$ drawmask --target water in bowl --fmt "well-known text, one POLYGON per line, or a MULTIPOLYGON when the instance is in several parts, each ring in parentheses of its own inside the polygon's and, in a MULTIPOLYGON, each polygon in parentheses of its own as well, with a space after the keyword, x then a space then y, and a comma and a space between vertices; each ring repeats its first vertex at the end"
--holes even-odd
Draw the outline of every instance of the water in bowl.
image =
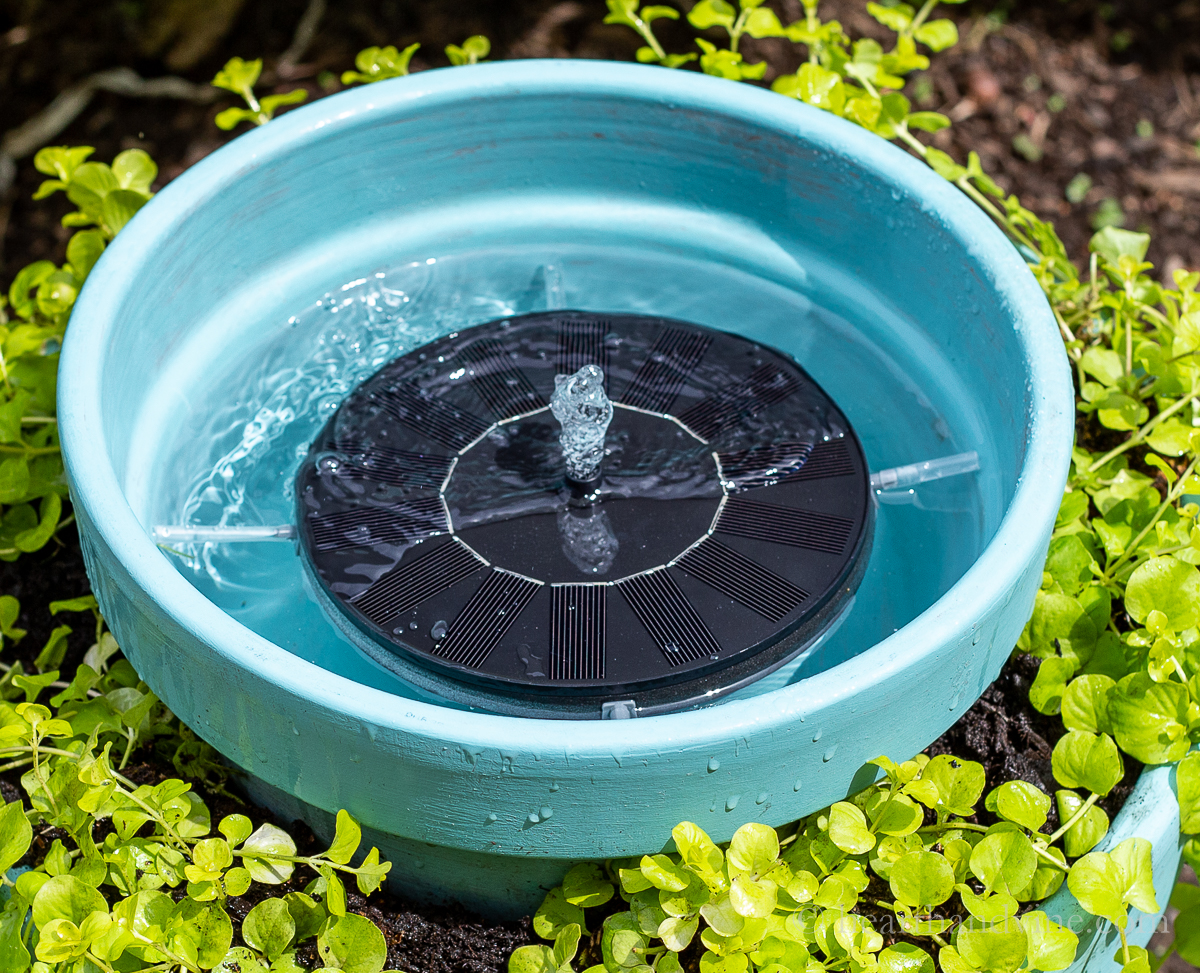
MULTIPOLYGON (((390 360, 445 334, 509 315, 559 308, 669 316, 735 332, 791 353, 844 410, 861 439, 872 471, 975 449, 980 452, 983 471, 881 495, 871 561, 853 607, 817 649, 747 692, 775 689, 842 662, 886 638, 930 606, 976 559, 999 518, 980 493, 989 471, 986 435, 950 364, 907 322, 889 318, 878 302, 839 300, 840 314, 802 292, 719 262, 674 253, 581 246, 509 248, 438 256, 373 271, 309 302, 286 320, 260 322, 269 339, 248 355, 211 370, 189 392, 190 407, 157 456, 170 458, 157 475, 154 523, 189 525, 276 525, 292 521, 295 473, 310 443, 346 394, 390 360), (864 308, 855 322, 849 319, 856 305, 864 308)), ((363 656, 328 622, 308 588, 292 543, 190 544, 169 549, 176 567, 210 600, 246 626, 304 660, 367 685, 412 698, 429 698, 363 656)))

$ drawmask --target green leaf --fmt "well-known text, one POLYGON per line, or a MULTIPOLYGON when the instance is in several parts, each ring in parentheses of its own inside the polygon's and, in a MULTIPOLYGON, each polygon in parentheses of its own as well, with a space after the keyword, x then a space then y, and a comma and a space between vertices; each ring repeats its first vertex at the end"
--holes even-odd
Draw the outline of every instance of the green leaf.
POLYGON ((930 111, 911 112, 906 119, 908 128, 933 133, 940 131, 950 126, 951 120, 942 113, 930 111))
POLYGON ((996 923, 1009 919, 1016 915, 1020 906, 1016 898, 1005 893, 999 892, 976 895, 967 884, 963 883, 956 886, 964 905, 971 915, 985 923, 996 923))
POLYGON ((309 895, 301 892, 290 892, 283 897, 295 926, 295 942, 300 943, 319 933, 321 927, 328 915, 327 910, 309 895))
POLYGON ((1200 616, 1200 571, 1194 566, 1170 556, 1151 558, 1139 566, 1130 577, 1125 594, 1125 608, 1136 621, 1143 622, 1153 609, 1164 613, 1172 630, 1178 632, 1196 626, 1200 616))
POLYGON ((465 40, 462 46, 450 44, 445 49, 445 53, 453 66, 464 66, 478 63, 487 57, 492 49, 489 39, 482 35, 473 35, 465 40))
POLYGON ((1022 915, 1019 921, 1027 937, 1027 954, 1030 968, 1050 972, 1065 969, 1074 962, 1078 945, 1078 937, 1073 931, 1049 919, 1044 912, 1034 911, 1022 915))
POLYGON ((935 973, 934 961, 926 951, 915 945, 904 942, 899 942, 882 950, 878 955, 878 964, 880 973, 935 973))
POLYGON ((1074 863, 1067 878, 1068 888, 1088 913, 1109 919, 1121 929, 1125 928, 1127 921, 1127 910, 1123 899, 1124 879, 1120 866, 1105 852, 1091 852, 1074 863))
POLYGON ((4 874, 20 860, 29 849, 32 841, 32 828, 25 814, 21 801, 6 803, 0 813, 0 874, 4 874))
POLYGON ((829 810, 828 836, 839 849, 852 855, 863 854, 869 851, 875 846, 876 838, 868 829, 864 812, 856 806, 847 802, 836 802, 829 810))
POLYGON ((1105 797, 1123 777, 1124 769, 1117 746, 1108 734, 1095 734, 1082 731, 1070 731, 1056 742, 1052 755, 1052 768, 1055 778, 1064 788, 1084 788, 1105 797))
POLYGON ((43 498, 39 506, 39 520, 36 526, 23 530, 16 534, 13 542, 18 550, 28 553, 41 549, 49 541, 58 525, 62 507, 61 498, 56 492, 43 498))
MULTIPOLYGON (((1109 825, 1108 817, 1102 808, 1092 805, 1071 827, 1064 836, 1064 850, 1069 857, 1077 858, 1092 850, 1107 833, 1109 825)), ((1082 806, 1084 802, 1073 790, 1058 790, 1056 794, 1056 802, 1060 821, 1064 824, 1072 818, 1082 806)))
POLYGON ((145 195, 132 190, 117 189, 104 196, 101 206, 101 211, 104 225, 111 235, 116 235, 142 207, 148 201, 145 195))
POLYGON ((1152 847, 1148 840, 1138 837, 1131 837, 1121 842, 1109 852, 1110 857, 1121 869, 1124 880, 1123 900, 1148 915, 1155 915, 1159 910, 1153 883, 1152 864, 1152 847))
POLYGON ((158 167, 152 159, 144 150, 134 148, 124 151, 116 156, 111 167, 121 189, 129 189, 144 194, 148 194, 151 186, 158 173, 158 167))
POLYGON ((1194 904, 1181 910, 1175 919, 1174 926, 1175 937, 1174 944, 1177 953, 1185 961, 1193 966, 1200 965, 1200 905, 1194 904))
POLYGON ((583 910, 578 906, 566 901, 560 888, 554 888, 547 896, 533 917, 533 927, 536 934, 545 939, 552 940, 564 928, 572 923, 580 925, 581 929, 586 929, 583 910))
POLYGON ((555 938, 552 953, 555 965, 557 969, 569 968, 569 964, 576 956, 581 935, 581 927, 577 924, 569 924, 557 933, 555 938))
POLYGON ((723 0, 701 0, 692 7, 687 15, 687 19, 692 26, 702 30, 717 26, 727 28, 732 28, 737 17, 737 13, 733 6, 723 0))
POLYGON ((1121 679, 1110 693, 1108 711, 1115 738, 1119 748, 1144 764, 1157 764, 1181 760, 1191 745, 1187 734, 1189 694, 1184 686, 1175 682, 1156 683, 1144 672, 1137 672, 1121 679))
POLYGON ((302 103, 307 99, 308 93, 305 88, 296 88, 289 92, 266 96, 261 99, 261 109, 268 118, 273 118, 277 109, 284 106, 302 103))
POLYGON ((986 924, 973 917, 957 927, 954 944, 962 959, 976 969, 991 971, 995 973, 1012 973, 1022 965, 1026 956, 1028 941, 1026 932, 1019 922, 1009 921, 992 925, 986 924))
POLYGON ((97 230, 81 230, 72 236, 67 247, 67 258, 74 277, 81 281, 85 279, 103 252, 106 246, 103 234, 97 230))
POLYGON ((777 904, 777 884, 770 879, 753 880, 748 872, 734 877, 730 885, 729 896, 731 903, 738 914, 747 918, 766 918, 774 912, 777 904))
POLYGON ((1018 824, 1032 831, 1037 831, 1045 822, 1051 802, 1049 796, 1032 784, 1021 780, 1014 780, 1005 783, 996 788, 989 794, 984 806, 1005 820, 1018 824))
POLYGON ((1112 731, 1108 712, 1108 699, 1111 691, 1116 685, 1115 680, 1108 676, 1099 674, 1078 676, 1068 684, 1062 698, 1061 711, 1063 723, 1068 729, 1095 733, 1112 731))
MULTIPOLYGON (((685 867, 665 855, 642 856, 641 870, 645 878, 657 889, 672 892, 682 891, 687 888, 691 881, 691 877, 685 867)), ((568 897, 568 902, 572 900, 564 882, 564 892, 568 897)), ((599 866, 591 866, 596 869, 596 874, 599 875, 599 866)))
POLYGON ((35 308, 34 294, 41 284, 58 270, 52 262, 43 260, 27 265, 18 272, 9 288, 9 301, 13 309, 20 317, 28 320, 33 315, 35 308))
POLYGON ((898 32, 906 30, 912 22, 914 14, 913 8, 907 4, 903 3, 887 6, 872 2, 867 4, 867 11, 877 21, 892 30, 898 32))
POLYGON ((27 499, 31 479, 27 459, 22 456, 13 456, 0 461, 0 503, 16 503, 27 499))
POLYGON ((594 863, 584 863, 575 866, 569 870, 563 881, 562 887, 564 897, 568 902, 581 908, 587 908, 604 904, 611 899, 615 891, 613 884, 605 878, 600 866, 594 863))
POLYGON ((1039 712, 1049 715, 1057 714, 1061 710, 1062 697, 1066 690, 1067 681, 1071 679, 1077 669, 1076 659, 1052 656, 1042 660, 1029 691, 1030 702, 1039 712))
POLYGON ((778 77, 772 84, 772 90, 786 96, 798 99, 815 107, 840 115, 845 107, 846 98, 845 87, 839 74, 817 64, 807 63, 802 65, 796 74, 778 77))
POLYGON ((1149 234, 1133 232, 1110 226, 1101 230, 1092 237, 1089 244, 1089 249, 1098 254, 1111 264, 1117 264, 1121 257, 1129 257, 1140 263, 1144 259, 1148 250, 1151 238, 1149 234))
POLYGON ((676 953, 681 952, 689 946, 698 929, 699 921, 698 916, 686 917, 669 916, 663 921, 657 930, 657 934, 667 948, 676 953))
POLYGON ((267 969, 249 948, 243 947, 237 947, 228 951, 223 961, 214 968, 214 973, 267 973, 267 969))
POLYGON ((749 823, 742 826, 734 833, 726 857, 731 877, 745 873, 753 873, 756 878, 763 875, 772 868, 779 858, 779 839, 774 829, 762 824, 749 823))
POLYGON ((967 817, 971 816, 982 792, 986 779, 982 765, 976 762, 963 760, 949 755, 940 755, 930 760, 920 775, 935 785, 938 791, 938 809, 946 813, 967 817))
POLYGON ((262 67, 261 59, 246 61, 239 57, 230 58, 210 83, 214 86, 225 89, 245 97, 249 95, 260 76, 262 67))
POLYGON ((67 919, 79 926, 92 912, 108 913, 108 905, 101 893, 70 874, 51 877, 37 892, 33 899, 32 914, 35 925, 41 928, 53 919, 67 919))
POLYGON ((973 849, 970 860, 970 869, 989 891, 998 891, 1015 895, 1031 882, 1037 867, 1037 858, 1029 838, 1024 834, 1014 829, 994 832, 986 835, 973 849))
POLYGON ((361 839, 361 828, 348 812, 343 809, 338 811, 336 818, 335 837, 329 849, 324 853, 324 857, 338 864, 348 864, 358 849, 361 839))
POLYGON ((330 922, 323 933, 318 938, 318 953, 327 968, 341 970, 345 973, 380 973, 383 969, 387 956, 386 942, 382 933, 370 920, 355 914, 346 914, 330 922))
POLYGON ((556 973, 553 952, 550 947, 542 945, 528 945, 519 947, 510 954, 507 967, 508 973, 556 973))
POLYGON ((889 882, 893 896, 899 901, 911 907, 923 906, 930 907, 939 905, 947 900, 954 891, 954 872, 952 866, 942 855, 927 851, 919 851, 906 854, 897 860, 891 868, 889 882))
POLYGON ((959 37, 957 27, 953 21, 946 19, 940 19, 926 22, 914 32, 914 38, 936 52, 947 49, 958 43, 959 37))
MULTIPOLYGON (((1179 763, 1176 769, 1178 798, 1180 809, 1180 831, 1186 834, 1200 834, 1200 752, 1189 752, 1179 763)), ((5 859, 0 853, 0 864, 5 859)), ((4 830, 0 824, 0 835, 4 830)))
POLYGON ((415 43, 400 51, 393 46, 381 47, 369 47, 359 52, 355 60, 358 72, 350 71, 344 72, 341 79, 344 85, 358 82, 369 83, 408 75, 411 58, 420 47, 420 43, 415 43))
POLYGON ((1058 592, 1041 590, 1036 593, 1034 611, 1029 628, 1031 653, 1045 660, 1058 654, 1081 661, 1089 657, 1095 645, 1097 637, 1096 625, 1077 598, 1058 592))
POLYGON ((242 922, 242 936, 247 944, 266 956, 271 963, 280 956, 290 945, 296 933, 296 926, 287 905, 282 899, 268 898, 260 902, 251 909, 242 922))
POLYGON ((237 846, 250 836, 253 830, 252 822, 247 816, 240 814, 232 814, 224 817, 218 825, 218 830, 227 839, 231 846, 237 846))
POLYGON ((691 822, 681 822, 672 829, 672 835, 683 864, 711 888, 723 885, 724 855, 703 829, 691 822))
POLYGON ((243 863, 254 880, 266 884, 282 884, 290 878, 295 868, 292 862, 272 860, 271 855, 296 856, 296 846, 291 837, 281 829, 266 822, 247 838, 239 850, 239 854, 243 859, 243 863))

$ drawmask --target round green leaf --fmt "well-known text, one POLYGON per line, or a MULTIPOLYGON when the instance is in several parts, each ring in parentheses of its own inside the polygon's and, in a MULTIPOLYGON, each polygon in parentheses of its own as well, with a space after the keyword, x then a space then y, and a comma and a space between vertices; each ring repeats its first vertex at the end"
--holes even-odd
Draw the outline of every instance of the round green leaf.
POLYGON ((4 873, 26 854, 32 842, 32 828, 27 819, 21 801, 17 800, 7 804, 0 811, 0 874, 4 873))
POLYGON ((1130 577, 1125 593, 1125 606, 1130 616, 1142 623, 1151 611, 1156 609, 1164 613, 1172 630, 1179 632, 1195 626, 1200 618, 1200 571, 1194 566, 1170 556, 1152 558, 1140 565, 1130 577))
POLYGON ((98 890, 69 875, 53 876, 41 886, 33 900, 32 914, 35 925, 40 928, 53 919, 67 919, 79 926, 93 912, 108 912, 108 904, 98 890))
MULTIPOLYGON (((1064 850, 1068 857, 1077 858, 1092 850, 1107 833, 1109 824, 1107 815, 1103 809, 1093 805, 1069 828, 1064 837, 1064 850)), ((1075 815, 1084 802, 1073 790, 1060 790, 1055 793, 1059 819, 1064 824, 1075 815)))
POLYGON ((946 755, 941 755, 931 759, 921 773, 922 779, 934 783, 938 792, 937 809, 964 817, 972 815, 986 782, 984 770, 981 764, 946 755))
POLYGON ((318 952, 326 967, 341 970, 345 973, 380 973, 383 969, 387 956, 386 942, 382 933, 369 919, 352 913, 348 913, 333 921, 318 938, 318 952))
POLYGON ((828 834, 831 841, 841 850, 852 855, 863 854, 871 850, 875 844, 875 836, 868 830, 865 816, 860 808, 847 802, 837 802, 830 808, 828 834))
POLYGON ((1121 679, 1110 693, 1108 710, 1116 741, 1120 748, 1144 764, 1158 764, 1181 760, 1190 748, 1188 707, 1190 700, 1188 689, 1178 682, 1154 682, 1146 672, 1137 672, 1121 679))
POLYGON ((1061 701, 1061 715, 1066 729, 1093 732, 1112 732, 1108 712, 1108 700, 1110 692, 1116 685, 1115 680, 1105 674, 1079 675, 1067 685, 1061 701))
POLYGON ((1004 819, 1020 825, 1032 831, 1037 831, 1045 822, 1051 802, 1049 796, 1035 786, 1023 780, 1015 780, 1004 783, 992 791, 986 802, 986 807, 1004 819))
POLYGON ((889 883, 892 893, 897 900, 911 907, 939 905, 947 900, 954 890, 954 869, 942 855, 926 851, 916 851, 904 855, 891 867, 889 883))
POLYGON ((733 835, 726 857, 731 877, 743 873, 753 873, 757 879, 771 869, 779 858, 779 843, 778 836, 774 829, 763 824, 749 823, 740 827, 733 835))
MULTIPOLYGON (((1200 752, 1190 752, 1180 761, 1176 769, 1178 798, 1181 816, 1180 830, 1186 834, 1200 834, 1200 752)), ((0 820, 0 835, 4 831, 2 818, 0 820)), ((4 856, 0 853, 0 863, 4 856)))
POLYGON ((962 958, 973 967, 993 973, 1012 973, 1020 967, 1026 958, 1027 946, 1027 935, 1021 924, 1012 919, 992 925, 985 924, 972 917, 958 927, 954 943, 962 958))
POLYGON ((291 857, 296 855, 296 846, 291 837, 286 832, 274 825, 265 823, 246 839, 239 850, 239 854, 243 856, 243 863, 254 880, 266 884, 282 884, 290 878, 295 868, 292 862, 275 860, 269 856, 274 855, 291 857))
POLYGON ((246 943, 267 957, 273 963, 290 945, 297 929, 287 904, 282 898, 267 898, 255 905, 246 916, 242 925, 242 936, 246 943))
POLYGON ((1029 838, 1023 833, 1014 829, 994 832, 985 836, 973 849, 970 860, 970 869, 989 891, 998 891, 1015 895, 1031 882, 1037 867, 1037 858, 1029 838))
POLYGON ((1048 973, 1065 969, 1074 962, 1079 939, 1073 931, 1049 919, 1044 912, 1034 911, 1020 917, 1020 923, 1027 936, 1027 951, 1030 967, 1048 973))
POLYGON ((527 945, 518 948, 509 956, 507 968, 508 973, 556 973, 552 949, 544 945, 527 945))
POLYGON ((1193 966, 1200 965, 1200 905, 1194 905, 1180 911, 1174 922, 1175 937, 1174 942, 1176 951, 1180 957, 1193 966))
POLYGON ((535 933, 542 938, 552 940, 562 928, 572 923, 577 924, 586 929, 583 910, 578 906, 566 901, 560 888, 555 888, 547 896, 533 917, 533 925, 535 933))
POLYGON ((879 953, 878 962, 880 973, 935 973, 934 962, 928 953, 919 947, 905 942, 900 942, 886 948, 879 953))
POLYGON ((1092 914, 1106 918, 1123 930, 1127 920, 1127 909, 1123 900, 1124 878, 1121 868, 1108 854, 1101 852, 1091 852, 1078 860, 1072 867, 1067 879, 1068 888, 1086 911, 1092 914))
POLYGON ((1056 780, 1065 788, 1083 788, 1103 796, 1107 795, 1123 776, 1124 770, 1119 751, 1113 739, 1106 734, 1096 734, 1073 730, 1064 735, 1055 746, 1052 755, 1052 770, 1056 780))

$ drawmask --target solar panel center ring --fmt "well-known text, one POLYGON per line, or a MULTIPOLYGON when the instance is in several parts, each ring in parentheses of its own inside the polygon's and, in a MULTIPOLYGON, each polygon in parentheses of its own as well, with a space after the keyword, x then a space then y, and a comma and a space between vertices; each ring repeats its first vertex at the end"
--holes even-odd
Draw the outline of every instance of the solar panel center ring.
POLYGON ((559 441, 560 426, 547 407, 499 422, 460 452, 442 490, 450 529, 486 561, 511 572, 549 583, 613 581, 666 565, 704 537, 713 525, 725 493, 718 464, 709 444, 673 417, 616 403, 606 439, 597 504, 587 508, 573 507, 559 441))

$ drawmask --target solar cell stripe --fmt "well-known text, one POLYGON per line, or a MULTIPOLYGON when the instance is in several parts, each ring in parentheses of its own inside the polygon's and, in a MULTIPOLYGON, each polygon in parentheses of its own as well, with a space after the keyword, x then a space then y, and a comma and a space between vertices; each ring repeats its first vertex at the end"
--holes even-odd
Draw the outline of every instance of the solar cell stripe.
POLYGON ((596 364, 605 371, 607 384, 607 355, 604 340, 610 324, 607 320, 600 319, 590 321, 564 320, 559 323, 557 369, 558 374, 573 374, 586 364, 596 364))
POLYGON ((594 680, 604 678, 606 639, 606 585, 556 585, 551 587, 551 607, 549 660, 550 678, 557 680, 594 680))
POLYGON ((352 600, 352 604, 372 621, 381 626, 396 615, 411 609, 483 568, 483 564, 461 544, 453 541, 436 548, 409 563, 402 563, 376 581, 364 592, 352 600))
POLYGON ((689 551, 676 563, 679 568, 772 621, 777 623, 798 608, 809 593, 710 537, 689 551))
POLYGON ((492 651, 541 586, 532 581, 501 570, 494 570, 450 625, 447 635, 434 649, 434 655, 471 668, 477 668, 484 663, 492 651))
POLYGON ((489 424, 477 416, 459 409, 448 403, 430 396, 412 383, 404 383, 393 388, 376 393, 376 397, 385 410, 400 423, 453 449, 460 450, 475 440, 488 428, 489 424))
POLYGON ((624 579, 617 586, 662 651, 669 664, 674 667, 720 651, 720 645, 667 571, 661 570, 624 579))
POLYGON ((703 357, 712 341, 711 335, 689 330, 666 328, 656 339, 647 358, 625 390, 620 400, 623 404, 658 413, 668 412, 691 372, 703 357))
POLYGON ((854 521, 824 514, 796 510, 776 505, 746 500, 739 497, 729 497, 717 522, 717 532, 833 554, 842 554, 854 526, 854 521))
POLYGON ((512 360, 502 344, 494 338, 484 338, 474 342, 462 351, 462 358, 469 363, 470 380, 473 388, 498 420, 522 414, 544 407, 546 402, 522 373, 511 365, 512 360))
POLYGON ((448 530, 444 509, 439 496, 419 497, 392 508, 360 507, 310 519, 313 542, 318 551, 340 550, 383 542, 401 542, 420 538, 448 530))
POLYGON ((764 364, 755 369, 746 379, 710 396, 678 416, 680 421, 706 439, 711 439, 740 420, 784 399, 799 389, 799 381, 773 364, 764 364))
POLYGON ((401 487, 440 486, 451 466, 452 457, 431 455, 418 452, 390 449, 379 445, 347 440, 336 442, 334 448, 348 457, 338 473, 353 478, 364 478, 401 487))

